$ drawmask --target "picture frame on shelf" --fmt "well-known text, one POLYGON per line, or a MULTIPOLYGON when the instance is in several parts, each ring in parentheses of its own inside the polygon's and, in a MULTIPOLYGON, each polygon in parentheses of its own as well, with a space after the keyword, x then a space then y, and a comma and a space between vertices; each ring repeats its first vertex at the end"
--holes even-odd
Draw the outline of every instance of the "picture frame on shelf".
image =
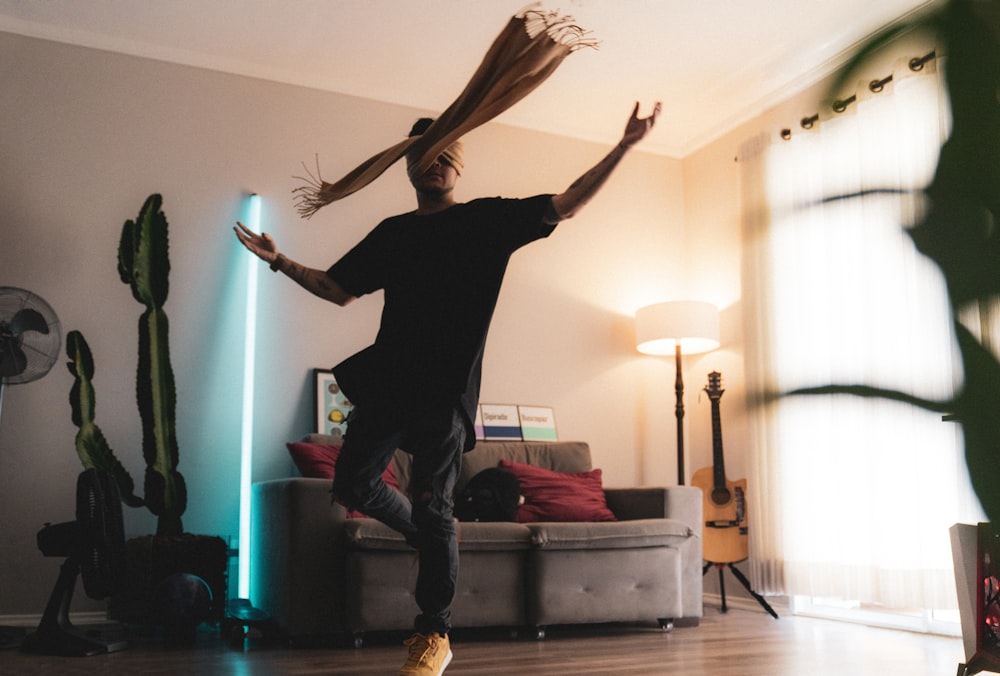
POLYGON ((340 388, 331 369, 314 368, 313 373, 314 377, 315 433, 342 437, 347 428, 347 418, 353 406, 349 400, 340 388))
POLYGON ((558 437, 554 413, 551 407, 517 405, 518 413, 521 429, 522 439, 526 441, 557 441, 558 437))
POLYGON ((520 441, 522 437, 517 405, 509 404, 481 404, 480 409, 483 424, 484 440, 491 441, 520 441))

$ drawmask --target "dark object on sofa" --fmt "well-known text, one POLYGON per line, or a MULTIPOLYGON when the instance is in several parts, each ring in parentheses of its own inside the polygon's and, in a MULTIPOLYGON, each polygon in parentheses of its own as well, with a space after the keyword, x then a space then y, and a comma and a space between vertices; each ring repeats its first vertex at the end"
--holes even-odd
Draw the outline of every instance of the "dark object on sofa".
POLYGON ((471 478, 455 502, 455 515, 460 521, 467 522, 475 521, 484 522, 515 521, 517 510, 521 496, 520 483, 514 473, 498 468, 486 468, 471 478))

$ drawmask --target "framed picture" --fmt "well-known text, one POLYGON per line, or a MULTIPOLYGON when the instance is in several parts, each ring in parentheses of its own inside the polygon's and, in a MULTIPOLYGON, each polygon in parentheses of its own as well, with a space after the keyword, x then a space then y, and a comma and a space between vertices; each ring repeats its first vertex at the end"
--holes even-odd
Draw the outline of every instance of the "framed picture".
POLYGON ((518 411, 523 441, 554 441, 558 440, 553 408, 548 407, 526 406, 518 405, 518 411))
POLYGON ((331 369, 313 369, 314 378, 315 432, 340 437, 346 430, 346 422, 348 414, 353 407, 340 388, 335 379, 331 369))
POLYGON ((483 424, 485 440, 521 440, 521 429, 516 405, 494 404, 482 404, 480 408, 483 424))

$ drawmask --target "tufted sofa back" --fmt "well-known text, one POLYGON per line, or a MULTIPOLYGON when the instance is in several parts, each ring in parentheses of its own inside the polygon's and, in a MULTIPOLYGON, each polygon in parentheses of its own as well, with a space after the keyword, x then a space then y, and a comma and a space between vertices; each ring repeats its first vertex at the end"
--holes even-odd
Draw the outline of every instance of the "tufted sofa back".
MULTIPOLYGON (((479 441, 475 447, 464 454, 462 470, 456 488, 456 493, 460 493, 471 478, 484 469, 498 466, 501 459, 516 463, 527 464, 559 472, 584 472, 592 469, 589 445, 585 442, 567 441, 546 442, 516 441, 479 441)), ((394 461, 396 474, 400 484, 400 489, 405 492, 408 485, 410 476, 411 456, 403 451, 397 451, 394 461)))

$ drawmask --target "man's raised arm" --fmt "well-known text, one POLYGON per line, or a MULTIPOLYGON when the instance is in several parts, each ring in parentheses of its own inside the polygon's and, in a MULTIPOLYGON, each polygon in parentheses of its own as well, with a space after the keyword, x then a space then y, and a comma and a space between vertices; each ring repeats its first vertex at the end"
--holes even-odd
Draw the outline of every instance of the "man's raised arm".
POLYGON ((546 217, 547 221, 553 223, 573 217, 599 190, 603 186, 614 169, 628 150, 645 137, 652 128, 661 110, 661 103, 657 102, 650 117, 638 118, 639 105, 637 101, 630 117, 621 140, 602 160, 574 182, 565 192, 553 196, 551 213, 546 217))
POLYGON ((288 258, 279 252, 278 248, 272 237, 265 233, 257 234, 238 221, 234 230, 239 240, 248 250, 270 266, 273 271, 280 271, 312 294, 343 307, 356 299, 349 293, 334 280, 327 275, 325 271, 306 267, 288 258))

